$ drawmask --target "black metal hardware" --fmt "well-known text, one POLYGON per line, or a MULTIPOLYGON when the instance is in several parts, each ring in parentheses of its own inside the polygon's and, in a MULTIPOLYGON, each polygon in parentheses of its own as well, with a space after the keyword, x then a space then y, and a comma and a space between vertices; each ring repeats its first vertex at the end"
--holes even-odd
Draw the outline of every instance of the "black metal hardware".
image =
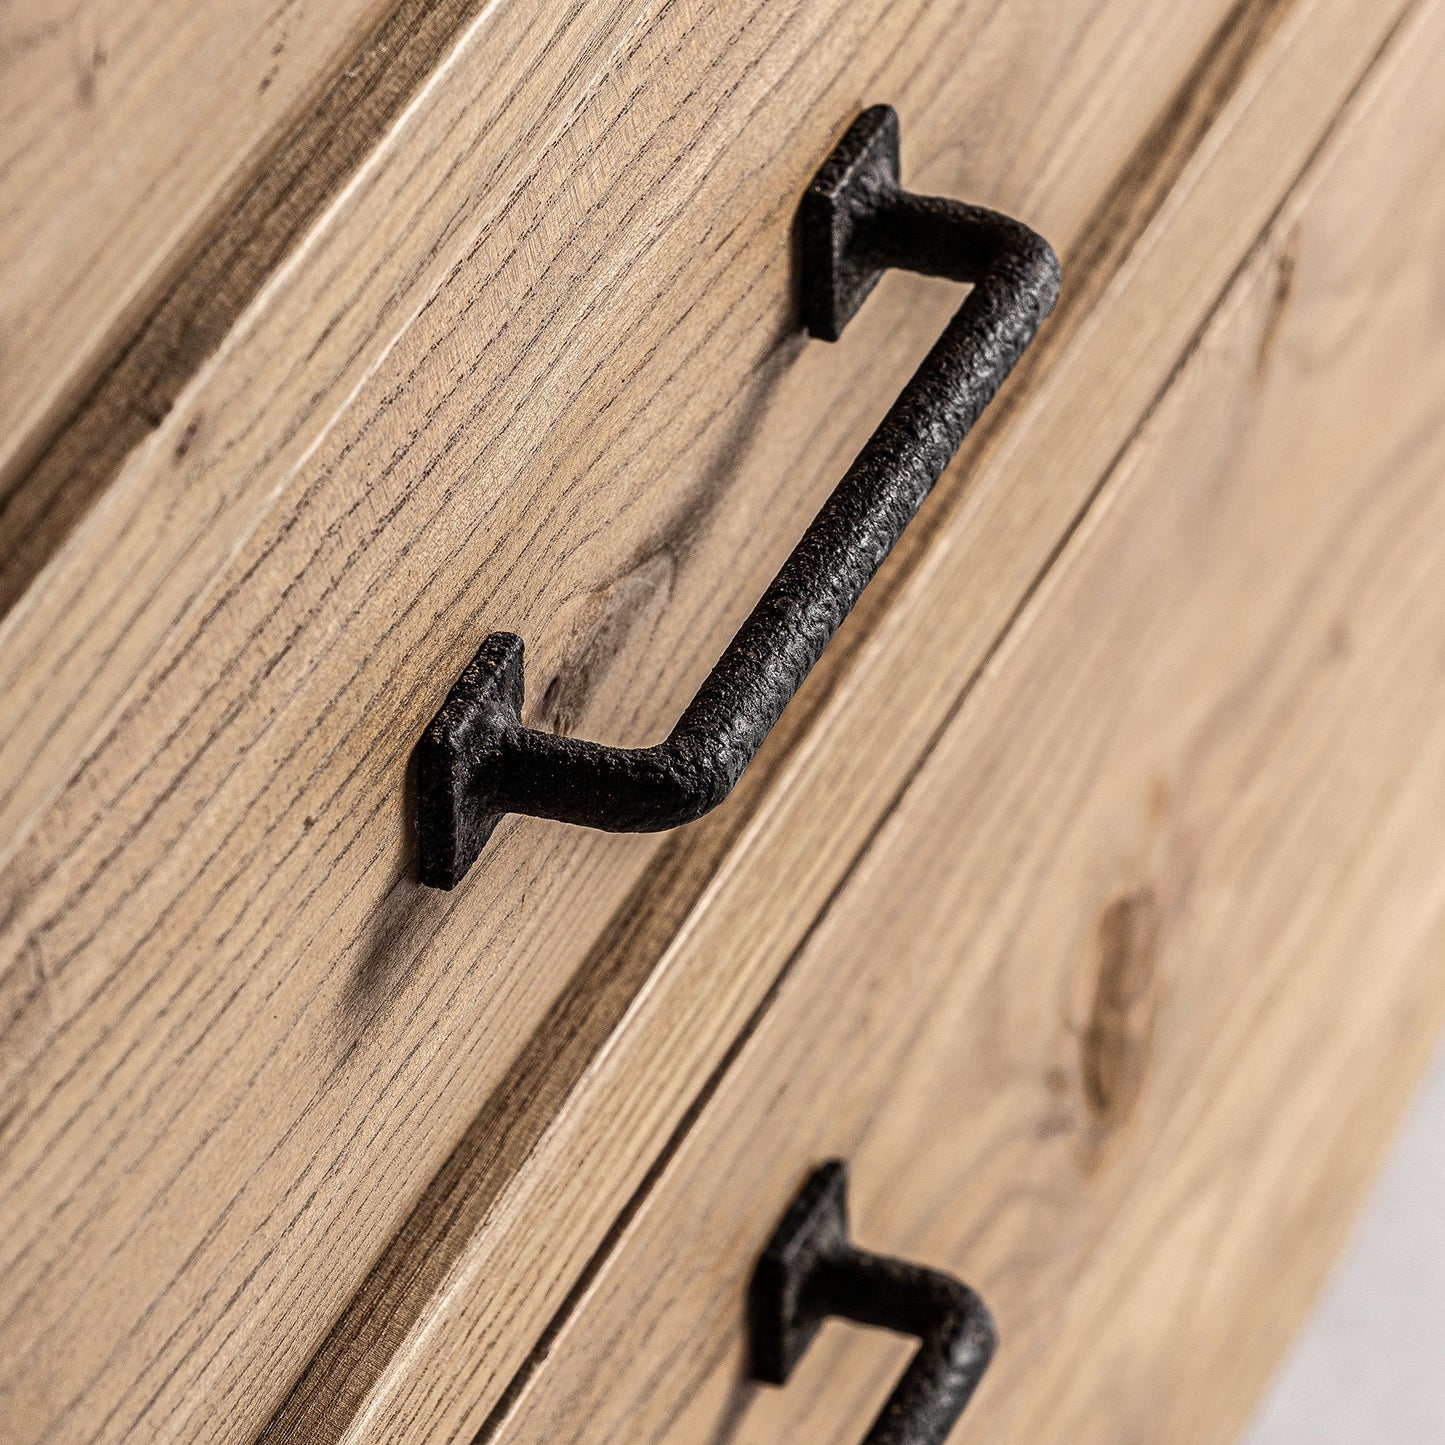
POLYGON ((990 1314, 977 1294, 950 1275, 859 1250, 849 1242, 846 1163, 834 1160, 817 1169, 789 1210, 755 1268, 749 1298, 753 1376, 767 1384, 783 1385, 829 1315, 919 1337, 922 1343, 862 1445, 942 1445, 972 1396, 993 1355, 997 1337, 990 1314))
POLYGON ((1059 265, 1048 243, 1016 220, 960 202, 912 195, 899 187, 898 118, 891 106, 874 106, 858 118, 809 186, 800 207, 803 318, 810 335, 834 341, 888 266, 973 284, 973 288, 662 744, 635 749, 609 747, 523 726, 523 643, 515 634, 489 635, 417 745, 421 875, 424 884, 449 889, 461 880, 504 814, 521 813, 617 832, 656 831, 693 821, 723 801, 1053 306, 1059 288, 1059 265))

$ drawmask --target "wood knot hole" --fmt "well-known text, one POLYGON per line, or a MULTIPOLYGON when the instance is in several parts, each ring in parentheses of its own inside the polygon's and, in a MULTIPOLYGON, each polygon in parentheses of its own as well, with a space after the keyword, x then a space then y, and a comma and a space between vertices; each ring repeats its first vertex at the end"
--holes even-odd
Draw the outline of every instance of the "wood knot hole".
POLYGON ((1081 1078, 1085 1102, 1096 1124, 1106 1132, 1114 1132, 1127 1121, 1141 1093, 1151 1048, 1157 990, 1157 965, 1162 917, 1154 888, 1145 887, 1113 900, 1101 915, 1098 926, 1098 968, 1093 997, 1082 1039, 1081 1078))

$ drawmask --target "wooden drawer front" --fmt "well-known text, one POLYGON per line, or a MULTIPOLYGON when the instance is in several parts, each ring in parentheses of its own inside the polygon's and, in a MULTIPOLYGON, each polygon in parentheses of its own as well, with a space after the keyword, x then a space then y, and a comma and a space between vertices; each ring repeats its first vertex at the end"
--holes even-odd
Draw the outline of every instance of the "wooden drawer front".
POLYGON ((756 1255, 809 1170, 830 1155, 851 1160, 855 1236, 868 1246, 958 1271, 993 1305, 1003 1345, 957 1439, 1229 1441, 1314 1290, 1445 1018, 1445 593, 1438 584, 1445 565, 1445 326, 1437 296, 1445 231, 1445 7, 1433 3, 1393 44, 1331 142, 1219 308, 1198 347, 858 868, 783 977, 775 996, 485 1438, 488 1442, 857 1440, 910 1349, 876 1333, 828 1326, 783 1391, 747 1382, 744 1298, 756 1255))
MULTIPOLYGON (((263 1425, 401 1221, 657 856, 657 841, 509 823, 463 889, 446 898, 415 885, 407 770, 414 741, 485 632, 513 627, 529 640, 532 720, 627 744, 654 740, 671 722, 956 301, 945 287, 891 276, 837 349, 801 342, 789 239, 799 193, 862 99, 890 99, 902 110, 909 184, 1013 209, 1066 246, 1081 237, 1230 5, 1127 0, 1070 13, 991 3, 778 7, 617 6, 599 1, 545 16, 494 5, 463 29, 383 137, 0 623, 0 1346, 0 1396, 14 1437, 247 1439, 263 1425)), ((979 627, 990 639, 1075 509, 1059 491, 997 574, 979 627)), ((1278 192, 1274 174, 1241 192, 1240 214, 1278 192)), ((1370 8, 1338 44, 1351 65, 1370 8)), ((1142 360, 1162 369, 1173 353, 1151 338, 1142 360)))

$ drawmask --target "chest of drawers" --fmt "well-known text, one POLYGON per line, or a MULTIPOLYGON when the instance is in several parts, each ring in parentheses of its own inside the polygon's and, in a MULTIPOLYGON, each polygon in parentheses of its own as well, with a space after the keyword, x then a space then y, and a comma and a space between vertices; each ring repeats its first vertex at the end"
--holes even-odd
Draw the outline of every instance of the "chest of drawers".
POLYGON ((830 1322, 779 1385, 760 1380, 757 1263, 817 1167, 846 1159, 852 1237, 868 1248, 969 1282, 990 1310, 1000 1341, 950 1440, 1230 1440, 1319 1285, 1444 1022, 1445 708, 1440 632, 1445 339, 1440 257, 1445 9, 1432 0, 798 5, 350 6, 311 16, 189 6, 180 25, 161 1, 8 35, 16 101, 0 182, 18 238, 3 274, 0 602, 0 1419, 14 1440, 861 1441, 915 1346, 830 1322), (987 316, 997 256, 934 257, 982 243, 944 206, 871 233, 894 120, 877 111, 855 218, 809 231, 808 187, 871 104, 893 107, 907 191, 987 206, 1052 243, 1064 275, 1056 306, 1046 254, 987 316), (685 809, 650 811, 637 761, 703 699, 702 752, 748 734, 685 809), (818 339, 817 277, 859 255, 887 271, 832 344, 818 339), (515 716, 516 657, 484 686, 467 667, 490 634, 525 638, 526 697, 515 716), (860 452, 880 459, 843 523, 807 533, 860 452), (547 743, 532 775, 486 740, 521 729, 630 751, 547 743), (64 109, 46 83, 85 54, 64 109), (955 311, 952 371, 930 349, 955 311))

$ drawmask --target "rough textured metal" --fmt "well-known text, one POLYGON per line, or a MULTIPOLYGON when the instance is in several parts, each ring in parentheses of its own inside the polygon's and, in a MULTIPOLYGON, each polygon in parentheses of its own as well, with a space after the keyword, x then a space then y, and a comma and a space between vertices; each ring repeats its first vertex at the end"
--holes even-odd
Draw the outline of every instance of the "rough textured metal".
POLYGON ((997 1341, 990 1313, 976 1293, 950 1275, 858 1250, 849 1242, 846 1164, 833 1160, 816 1171, 789 1210, 755 1269, 749 1299, 753 1375, 765 1383, 783 1386, 827 1317, 833 1316, 918 1337, 923 1342, 865 1439, 863 1445, 943 1445, 990 1363, 997 1341))
POLYGON ((693 821, 723 801, 1053 306, 1059 286, 1058 262, 1046 241, 1015 220, 959 202, 911 195, 898 186, 898 120, 892 108, 879 105, 861 115, 811 183, 801 205, 803 316, 812 335, 835 340, 886 267, 895 267, 972 284, 962 306, 858 456, 664 742, 640 749, 616 748, 534 730, 522 725, 523 645, 513 634, 489 635, 417 747, 421 880, 448 889, 461 880, 502 815, 521 813, 612 831, 656 831, 693 821))

